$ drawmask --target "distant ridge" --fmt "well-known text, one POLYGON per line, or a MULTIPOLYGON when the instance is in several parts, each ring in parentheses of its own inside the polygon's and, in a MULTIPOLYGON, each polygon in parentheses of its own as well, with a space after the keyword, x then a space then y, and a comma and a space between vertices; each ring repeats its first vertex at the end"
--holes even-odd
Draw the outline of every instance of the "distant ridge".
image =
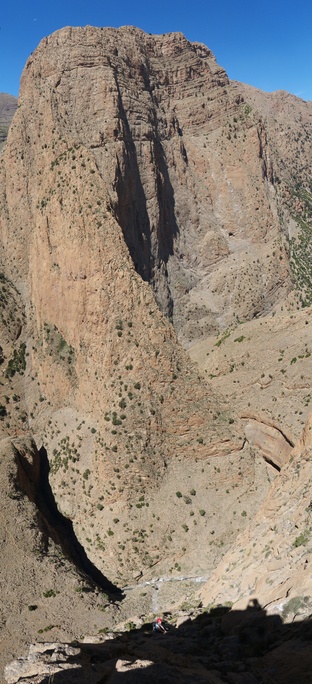
POLYGON ((6 139, 8 130, 13 117, 15 112, 17 108, 17 98, 12 95, 5 93, 0 93, 0 147, 6 139))

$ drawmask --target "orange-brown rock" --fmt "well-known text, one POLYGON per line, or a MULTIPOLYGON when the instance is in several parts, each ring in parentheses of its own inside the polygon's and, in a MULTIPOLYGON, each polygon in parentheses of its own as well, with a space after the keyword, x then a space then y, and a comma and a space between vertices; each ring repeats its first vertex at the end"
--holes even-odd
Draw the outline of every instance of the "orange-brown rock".
MULTIPOLYGON (((45 522, 44 546, 37 554, 45 556, 54 527, 47 504, 54 495, 59 512, 70 524, 90 563, 118 586, 140 579, 206 577, 259 509, 275 477, 274 489, 294 476, 288 453, 309 411, 309 319, 311 311, 310 239, 311 207, 310 170, 312 106, 282 92, 269 96, 231 82, 208 48, 176 34, 150 36, 135 28, 105 29, 88 28, 64 29, 43 40, 27 63, 22 76, 19 103, 0 162, 1 360, 2 379, 0 407, 2 445, 11 464, 10 477, 36 503, 45 522), (283 466, 280 476, 262 457, 271 463, 283 466), (193 365, 181 342, 200 366, 193 365), (288 367, 275 368, 287 358, 288 367)), ((17 578, 17 599, 6 604, 3 625, 23 601, 22 565, 17 578)), ((20 522, 22 564, 37 571, 36 546, 23 547, 20 522)), ((38 620, 24 612, 20 619, 22 635, 40 628, 38 620)), ((3 584, 10 586, 9 536, 2 540, 6 561, 3 584)), ((41 605, 42 583, 33 581, 29 606, 41 605)), ((47 577, 56 579, 57 562, 49 559, 47 577)), ((1 488, 6 501, 7 479, 3 474, 1 488)), ((23 509, 15 497, 9 511, 23 509)), ((73 637, 67 614, 66 633, 73 637)), ((150 605, 159 607, 152 592, 150 605)), ((60 612, 64 593, 57 603, 60 612)))
POLYGON ((288 621, 309 616, 311 612, 311 574, 309 570, 311 559, 311 537, 312 533, 311 518, 312 505, 311 498, 312 415, 310 415, 301 437, 295 446, 287 463, 283 467, 280 475, 275 481, 263 505, 258 511, 250 525, 237 539, 233 548, 225 556, 200 593, 204 603, 231 601, 235 610, 244 609, 251 601, 255 600, 265 607, 269 614, 278 613, 288 621))

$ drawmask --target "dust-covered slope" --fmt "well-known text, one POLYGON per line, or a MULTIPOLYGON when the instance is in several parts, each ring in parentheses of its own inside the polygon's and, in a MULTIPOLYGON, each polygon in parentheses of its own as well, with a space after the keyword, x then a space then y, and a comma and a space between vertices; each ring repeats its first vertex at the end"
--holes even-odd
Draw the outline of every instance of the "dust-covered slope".
POLYGON ((256 598, 271 613, 278 613, 288 621, 310 617, 312 605, 310 564, 312 545, 311 459, 312 429, 312 417, 311 414, 301 436, 292 452, 291 457, 274 483, 266 499, 251 524, 236 541, 235 546, 225 557, 201 592, 201 597, 206 604, 228 600, 234 603, 234 608, 243 609, 252 598, 256 598))

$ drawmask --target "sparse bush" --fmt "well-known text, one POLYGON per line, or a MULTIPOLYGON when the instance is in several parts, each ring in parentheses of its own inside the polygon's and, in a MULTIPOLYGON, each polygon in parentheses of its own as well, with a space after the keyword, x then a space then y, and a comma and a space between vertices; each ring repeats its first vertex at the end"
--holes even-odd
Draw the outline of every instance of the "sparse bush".
POLYGON ((298 614, 303 609, 309 606, 310 602, 310 596, 297 596, 290 599, 284 606, 282 612, 283 618, 286 619, 289 614, 298 614))
POLYGON ((26 360, 25 356, 26 344, 22 343, 17 351, 16 348, 13 353, 13 357, 9 360, 7 368, 6 373, 5 372, 6 377, 13 377, 16 372, 23 374, 26 368, 26 360))
POLYGON ((7 414, 7 410, 5 406, 1 404, 0 405, 0 418, 4 418, 7 414))
POLYGON ((298 547, 302 545, 306 545, 308 542, 310 538, 310 530, 308 529, 307 528, 304 532, 297 537, 296 538, 293 543, 294 548, 295 547, 298 547))
POLYGON ((58 592, 52 589, 51 589, 44 592, 43 591, 43 596, 46 598, 55 597, 58 592))

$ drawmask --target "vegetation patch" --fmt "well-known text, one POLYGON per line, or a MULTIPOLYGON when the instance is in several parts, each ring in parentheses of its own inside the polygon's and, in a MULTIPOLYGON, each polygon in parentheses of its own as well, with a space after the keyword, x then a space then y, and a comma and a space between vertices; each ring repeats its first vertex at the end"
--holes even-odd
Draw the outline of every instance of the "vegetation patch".
POLYGON ((303 208, 301 215, 297 215, 294 217, 299 228, 298 236, 290 239, 290 266, 302 307, 310 306, 312 302, 312 194, 303 188, 299 188, 295 194, 300 201, 303 208))
POLYGON ((26 368, 26 358, 25 356, 26 344, 22 342, 18 349, 14 349, 13 353, 13 357, 9 360, 8 365, 6 371, 6 377, 13 377, 16 373, 23 374, 26 368))
POLYGON ((296 538, 293 543, 294 548, 295 547, 298 547, 303 545, 305 546, 308 542, 310 540, 311 534, 311 529, 307 529, 297 537, 296 538))
POLYGON ((283 618, 286 619, 289 615, 293 614, 297 614, 301 612, 309 606, 311 601, 309 596, 297 596, 290 599, 284 606, 282 612, 283 618))

